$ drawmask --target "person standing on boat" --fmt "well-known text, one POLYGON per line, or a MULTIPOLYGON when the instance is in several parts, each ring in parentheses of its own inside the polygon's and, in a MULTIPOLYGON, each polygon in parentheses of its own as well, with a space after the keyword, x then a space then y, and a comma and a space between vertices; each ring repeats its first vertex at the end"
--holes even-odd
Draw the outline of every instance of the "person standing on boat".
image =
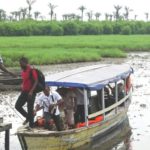
POLYGON ((17 77, 17 75, 16 75, 12 72, 10 71, 4 66, 2 57, 0 55, 0 69, 6 73, 7 73, 14 77, 17 77))
POLYGON ((64 98, 64 110, 67 124, 69 129, 71 129, 75 127, 74 115, 76 106, 77 99, 76 101, 76 95, 74 91, 74 89, 70 88, 68 88, 67 91, 66 96, 64 98))
POLYGON ((82 89, 77 88, 75 91, 75 92, 77 99, 77 105, 75 113, 75 124, 78 124, 76 123, 83 122, 81 123, 85 122, 85 116, 84 101, 84 93, 82 89))
POLYGON ((43 94, 38 98, 37 103, 35 107, 34 113, 36 114, 36 112, 43 108, 44 115, 45 121, 45 126, 44 124, 45 129, 51 130, 51 128, 49 124, 49 122, 52 118, 54 120, 57 130, 60 131, 62 130, 62 127, 60 117, 59 105, 63 102, 62 99, 62 98, 56 91, 54 92, 55 91, 52 92, 49 86, 46 86, 44 92, 43 90, 43 94))
POLYGON ((30 78, 31 70, 32 69, 29 63, 28 64, 28 59, 24 57, 23 57, 18 61, 20 62, 20 66, 22 70, 21 77, 22 75, 22 87, 20 96, 19 96, 17 101, 15 105, 15 107, 21 114, 21 115, 25 117, 26 119, 23 124, 25 125, 28 121, 29 123, 29 127, 33 128, 34 126, 34 121, 33 110, 34 104, 36 93, 34 92, 38 82, 38 76, 36 71, 34 70, 32 70, 32 75, 34 80, 33 82, 30 78), (27 104, 27 111, 24 110, 23 107, 25 104, 26 102, 27 104))

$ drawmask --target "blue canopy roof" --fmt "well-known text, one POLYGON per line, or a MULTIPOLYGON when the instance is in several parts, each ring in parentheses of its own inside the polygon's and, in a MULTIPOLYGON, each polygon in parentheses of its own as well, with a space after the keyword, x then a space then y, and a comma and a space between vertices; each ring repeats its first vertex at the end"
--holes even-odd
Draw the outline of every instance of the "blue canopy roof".
POLYGON ((84 89, 97 90, 102 88, 106 85, 113 82, 126 78, 129 74, 133 73, 133 69, 127 64, 123 64, 119 65, 98 65, 83 67, 77 69, 66 71, 60 73, 49 75, 46 79, 46 84, 50 86, 69 87, 86 88, 84 89))

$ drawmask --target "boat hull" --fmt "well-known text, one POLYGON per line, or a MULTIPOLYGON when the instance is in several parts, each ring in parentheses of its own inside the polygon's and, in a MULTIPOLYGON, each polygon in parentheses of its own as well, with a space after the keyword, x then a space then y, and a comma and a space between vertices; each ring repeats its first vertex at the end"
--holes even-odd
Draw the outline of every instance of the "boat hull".
POLYGON ((45 132, 29 131, 24 131, 18 130, 18 132, 17 134, 21 144, 23 150, 48 150, 67 150, 76 149, 83 146, 88 145, 88 144, 93 142, 102 137, 104 137, 108 134, 113 130, 114 130, 119 126, 127 119, 126 110, 124 110, 124 111, 113 116, 99 123, 86 127, 76 129, 68 131, 56 132, 48 132, 50 131, 45 132))

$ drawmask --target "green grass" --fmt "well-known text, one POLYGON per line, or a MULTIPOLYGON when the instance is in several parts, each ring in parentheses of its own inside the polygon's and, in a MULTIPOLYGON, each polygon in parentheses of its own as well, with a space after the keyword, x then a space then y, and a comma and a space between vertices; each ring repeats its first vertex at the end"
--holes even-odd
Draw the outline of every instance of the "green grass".
POLYGON ((132 35, 128 36, 122 35, 103 35, 101 36, 51 36, 17 37, 0 37, 0 52, 7 66, 15 66, 19 65, 18 61, 21 56, 25 56, 29 58, 30 63, 40 65, 44 64, 65 63, 73 62, 88 61, 97 61, 104 57, 126 57, 126 52, 131 51, 150 51, 150 35, 132 35))

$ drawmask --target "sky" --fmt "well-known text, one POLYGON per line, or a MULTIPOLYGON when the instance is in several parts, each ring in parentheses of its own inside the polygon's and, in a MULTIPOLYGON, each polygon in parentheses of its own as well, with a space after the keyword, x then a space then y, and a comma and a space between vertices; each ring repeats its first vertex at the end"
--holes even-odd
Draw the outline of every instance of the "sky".
MULTIPOLYGON (((79 15, 82 13, 77 9, 82 5, 86 7, 86 11, 84 12, 93 11, 93 14, 97 12, 101 13, 102 14, 101 17, 103 20, 105 13, 109 13, 111 14, 115 11, 114 6, 115 5, 117 5, 122 6, 121 13, 125 12, 124 11, 124 7, 126 6, 134 10, 130 13, 129 17, 130 19, 134 19, 134 16, 137 15, 137 20, 145 20, 145 13, 150 13, 150 1, 148 0, 35 0, 37 1, 33 4, 32 11, 32 12, 37 11, 41 12, 41 15, 46 16, 48 20, 48 14, 49 12, 48 3, 52 3, 53 5, 57 5, 57 6, 54 10, 57 15, 57 19, 62 19, 62 14, 74 13, 79 15)), ((27 7, 27 5, 26 0, 0 0, 0 9, 4 9, 6 12, 10 13, 10 12, 19 10, 19 8, 26 7, 27 7)))

